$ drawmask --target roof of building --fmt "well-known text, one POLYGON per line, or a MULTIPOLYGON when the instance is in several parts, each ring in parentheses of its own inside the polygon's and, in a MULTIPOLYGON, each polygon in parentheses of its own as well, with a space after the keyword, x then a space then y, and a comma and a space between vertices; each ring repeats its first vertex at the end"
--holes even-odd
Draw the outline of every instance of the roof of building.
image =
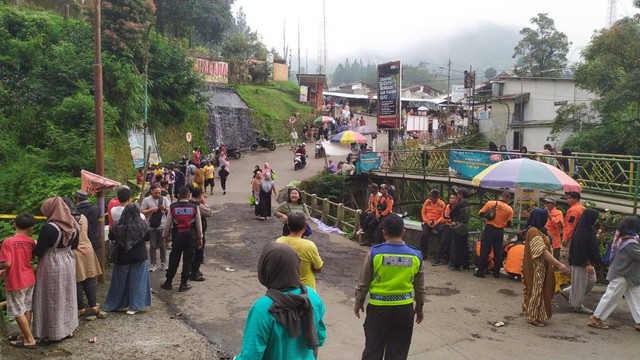
POLYGON ((323 87, 327 87, 327 76, 324 74, 297 74, 296 76, 300 85, 323 85, 323 87))

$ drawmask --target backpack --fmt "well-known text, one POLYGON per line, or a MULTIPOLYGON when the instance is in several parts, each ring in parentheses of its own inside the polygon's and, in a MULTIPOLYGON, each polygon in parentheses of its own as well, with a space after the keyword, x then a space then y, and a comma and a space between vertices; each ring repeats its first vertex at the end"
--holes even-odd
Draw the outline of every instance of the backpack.
MULTIPOLYGON (((149 226, 154 229, 159 227, 161 224, 163 213, 162 211, 155 211, 151 216, 149 222, 149 226)), ((158 206, 162 206, 163 199, 162 196, 159 199, 158 206)))

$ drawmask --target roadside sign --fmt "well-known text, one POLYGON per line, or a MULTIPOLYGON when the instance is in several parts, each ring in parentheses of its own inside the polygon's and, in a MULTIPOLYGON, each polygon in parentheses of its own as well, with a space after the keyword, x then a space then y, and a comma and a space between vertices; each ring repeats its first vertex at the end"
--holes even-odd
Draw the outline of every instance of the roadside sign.
POLYGON ((289 121, 292 125, 293 124, 296 122, 297 118, 295 116, 291 116, 289 119, 289 121))
POLYGON ((189 132, 187 132, 186 135, 186 140, 189 144, 192 140, 192 134, 189 132))

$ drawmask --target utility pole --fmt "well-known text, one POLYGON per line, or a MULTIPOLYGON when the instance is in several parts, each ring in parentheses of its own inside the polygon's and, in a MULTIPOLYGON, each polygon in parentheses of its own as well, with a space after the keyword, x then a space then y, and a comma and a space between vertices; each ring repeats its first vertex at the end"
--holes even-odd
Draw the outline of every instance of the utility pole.
POLYGON ((298 68, 297 73, 300 74, 301 68, 301 58, 300 53, 301 55, 300 42, 300 24, 298 20, 298 68))
MULTIPOLYGON (((104 176, 104 151, 103 108, 103 85, 101 55, 101 0, 94 0, 94 66, 94 92, 95 114, 95 141, 96 171, 97 175, 104 176)), ((104 191, 97 192, 97 200, 100 211, 100 243, 104 245, 104 209, 105 200, 104 191)), ((99 261, 103 269, 105 264, 105 251, 103 246, 99 251, 99 261)), ((101 275, 100 280, 105 280, 101 275)))
POLYGON ((448 114, 450 110, 451 94, 450 76, 451 72, 451 61, 449 58, 448 62, 448 66, 447 85, 447 112, 448 114))
POLYGON ((305 73, 308 73, 308 49, 306 49, 305 52, 305 73))

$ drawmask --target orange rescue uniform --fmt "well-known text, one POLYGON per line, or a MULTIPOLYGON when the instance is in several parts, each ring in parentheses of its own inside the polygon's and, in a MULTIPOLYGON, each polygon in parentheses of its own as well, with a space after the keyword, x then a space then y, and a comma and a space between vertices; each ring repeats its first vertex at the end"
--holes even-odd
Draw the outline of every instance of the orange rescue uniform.
POLYGON ((495 217, 491 220, 485 220, 485 223, 501 229, 505 228, 509 222, 512 222, 513 218, 513 209, 507 204, 501 201, 488 201, 478 213, 486 213, 497 205, 495 217))
POLYGON ((443 212, 446 205, 443 200, 440 199, 439 198, 435 204, 431 199, 427 199, 424 203, 421 212, 422 219, 423 223, 429 224, 433 222, 434 225, 440 223, 442 218, 443 212))
POLYGON ((563 241, 568 242, 571 240, 576 226, 580 218, 585 210, 585 207, 579 202, 568 208, 563 223, 563 241))
POLYGON ((549 216, 545 226, 549 235, 552 236, 552 249, 561 249, 561 230, 563 222, 563 215, 562 211, 557 208, 552 209, 554 210, 549 211, 549 216))

